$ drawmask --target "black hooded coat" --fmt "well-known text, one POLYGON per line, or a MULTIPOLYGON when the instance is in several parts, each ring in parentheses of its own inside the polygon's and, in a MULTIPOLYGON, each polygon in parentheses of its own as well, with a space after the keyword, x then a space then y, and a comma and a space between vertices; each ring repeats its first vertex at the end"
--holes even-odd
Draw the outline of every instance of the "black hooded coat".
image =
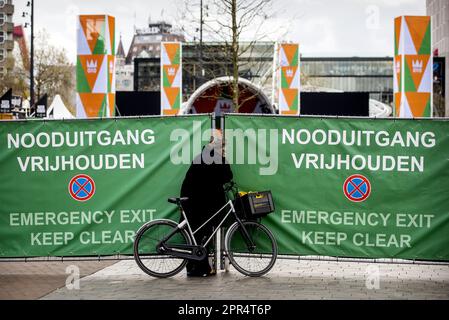
MULTIPOLYGON (((216 163, 208 164, 204 161, 202 156, 204 150, 208 151, 207 145, 201 154, 196 157, 187 172, 181 188, 181 197, 187 197, 190 199, 183 204, 183 208, 186 214, 193 232, 204 223, 226 204, 226 198, 224 189, 224 185, 233 179, 233 175, 229 164, 226 162, 224 157, 221 158, 221 163, 216 163)), ((199 244, 208 239, 223 217, 224 217, 224 211, 213 219, 195 235, 196 241, 199 244)), ((207 259, 198 263, 190 261, 187 266, 187 271, 197 273, 207 273, 210 269, 207 259)), ((211 154, 213 157, 213 150, 211 154)))

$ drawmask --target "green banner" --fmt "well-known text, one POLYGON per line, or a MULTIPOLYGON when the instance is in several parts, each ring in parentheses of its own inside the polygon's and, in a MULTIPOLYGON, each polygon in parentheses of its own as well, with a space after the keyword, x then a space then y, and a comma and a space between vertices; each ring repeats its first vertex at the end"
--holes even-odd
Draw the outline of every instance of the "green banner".
POLYGON ((0 122, 0 257, 65 256, 131 254, 134 234, 141 225, 150 220, 161 218, 180 219, 176 207, 166 202, 167 198, 179 195, 181 184, 192 158, 201 151, 201 145, 209 140, 209 135, 200 136, 211 127, 211 116, 190 116, 184 117, 97 120, 0 122))
POLYGON ((225 120, 226 151, 228 160, 232 166, 235 180, 243 191, 272 191, 277 211, 263 220, 277 236, 280 254, 321 255, 343 257, 394 258, 436 260, 449 260, 449 122, 445 120, 397 120, 313 118, 296 118, 269 116, 248 116, 228 115, 225 120))

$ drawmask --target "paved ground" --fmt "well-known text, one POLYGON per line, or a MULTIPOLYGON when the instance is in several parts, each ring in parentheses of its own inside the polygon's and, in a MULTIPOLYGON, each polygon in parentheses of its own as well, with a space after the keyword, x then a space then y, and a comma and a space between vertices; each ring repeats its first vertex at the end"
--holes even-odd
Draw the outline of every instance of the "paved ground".
POLYGON ((80 290, 68 290, 62 287, 42 299, 165 299, 170 300, 223 299, 227 300, 242 299, 343 299, 449 299, 449 266, 445 265, 378 264, 353 262, 345 262, 278 260, 274 269, 267 275, 261 278, 247 278, 231 268, 230 272, 219 272, 215 277, 203 278, 187 278, 184 272, 170 279, 155 279, 141 272, 133 261, 121 261, 96 273, 81 279, 80 290), (380 289, 368 289, 367 284, 372 288, 378 285, 380 289))
POLYGON ((79 267, 80 275, 86 276, 113 264, 117 262, 94 261, 90 262, 0 262, 0 300, 29 299, 37 299, 53 291, 58 288, 65 286, 67 277, 66 270, 67 267, 75 264, 79 267))

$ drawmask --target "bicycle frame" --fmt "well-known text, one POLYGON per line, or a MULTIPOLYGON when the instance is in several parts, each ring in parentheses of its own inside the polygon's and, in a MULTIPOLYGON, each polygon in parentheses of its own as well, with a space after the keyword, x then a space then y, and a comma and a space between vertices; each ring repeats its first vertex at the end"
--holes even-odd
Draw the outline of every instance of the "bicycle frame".
POLYGON ((142 226, 136 234, 133 249, 134 257, 139 267, 149 275, 161 278, 172 276, 178 273, 187 265, 188 261, 198 261, 205 262, 209 255, 208 247, 215 236, 222 230, 227 229, 224 240, 224 247, 216 248, 215 255, 217 255, 215 262, 219 261, 223 262, 222 256, 227 256, 236 270, 245 275, 254 277, 263 275, 270 271, 275 263, 278 251, 275 237, 269 229, 251 216, 239 215, 245 211, 240 212, 234 205, 234 201, 239 199, 238 189, 232 180, 224 189, 227 202, 200 226, 195 225, 196 230, 192 230, 192 226, 183 207, 184 201, 187 209, 189 197, 169 198, 168 202, 175 204, 180 211, 181 222, 177 222, 167 219, 158 219, 148 222, 142 226), (257 263, 257 269, 247 267, 247 263, 242 264, 238 258, 241 253, 258 260, 269 258, 268 263, 257 263), (153 266, 143 264, 142 259, 150 259, 153 258, 162 258, 161 262, 153 266), (226 220, 230 218, 233 214, 233 221, 225 224, 226 220), (172 259, 180 262, 173 265, 172 259), (144 248, 138 245, 144 242, 144 248), (167 258, 169 265, 164 265, 167 258), (216 228, 210 230, 209 226, 216 228), (201 240, 199 234, 203 234, 201 240))
POLYGON ((196 247, 200 247, 205 248, 210 242, 221 227, 229 216, 233 214, 236 221, 241 227, 243 231, 243 237, 246 243, 250 248, 254 248, 255 246, 250 236, 239 217, 238 217, 233 204, 232 200, 230 200, 211 217, 193 232, 189 222, 182 205, 178 202, 178 206, 184 219, 181 223, 179 223, 176 229, 175 229, 162 240, 161 240, 160 244, 163 244, 167 241, 180 230, 186 228, 187 231, 193 242, 193 246, 179 245, 172 246, 171 251, 172 251, 171 255, 178 256, 184 258, 191 258, 197 260, 197 259, 193 253, 187 253, 183 250, 188 249, 193 249, 196 247), (228 205, 230 208, 215 230, 212 233, 205 243, 198 245, 198 244, 194 235, 206 225, 227 207, 228 205))
POLYGON ((179 229, 183 229, 187 225, 187 230, 194 244, 195 245, 199 245, 198 244, 194 235, 203 228, 213 219, 220 213, 228 206, 230 206, 229 210, 216 228, 211 235, 203 245, 205 247, 207 246, 223 224, 230 215, 231 213, 235 213, 235 217, 239 222, 239 219, 236 214, 234 206, 231 200, 230 200, 211 217, 199 227, 194 231, 192 231, 190 224, 184 210, 181 205, 180 207, 181 213, 184 219, 178 226, 179 229))

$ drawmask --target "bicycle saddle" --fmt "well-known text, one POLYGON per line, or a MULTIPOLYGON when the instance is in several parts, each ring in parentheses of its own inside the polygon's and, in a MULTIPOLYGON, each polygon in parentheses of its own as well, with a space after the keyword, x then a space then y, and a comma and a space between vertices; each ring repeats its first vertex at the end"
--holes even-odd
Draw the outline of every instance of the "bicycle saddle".
POLYGON ((177 198, 169 198, 168 201, 169 203, 176 204, 184 202, 188 200, 190 198, 186 197, 179 197, 177 198))

